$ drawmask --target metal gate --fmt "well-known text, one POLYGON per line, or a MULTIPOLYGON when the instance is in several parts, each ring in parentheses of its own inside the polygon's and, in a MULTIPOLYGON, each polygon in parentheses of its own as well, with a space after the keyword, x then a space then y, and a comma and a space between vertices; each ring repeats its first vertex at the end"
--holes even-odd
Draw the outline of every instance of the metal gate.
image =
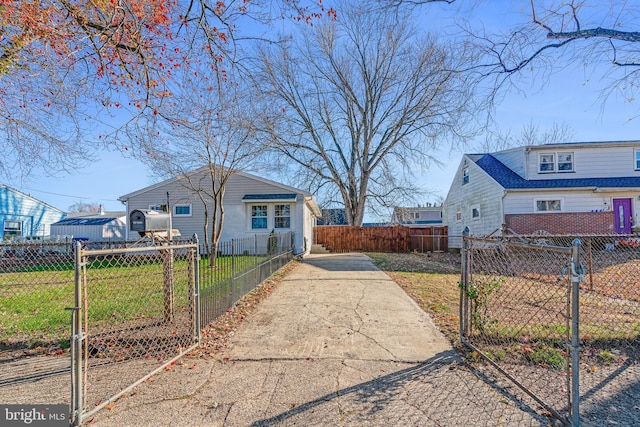
POLYGON ((162 242, 147 241, 133 246, 104 249, 87 249, 78 242, 75 248, 75 303, 72 312, 72 332, 71 355, 72 389, 71 420, 74 425, 78 425, 137 385, 176 361, 180 357, 195 348, 200 342, 198 244, 190 241, 162 242))
POLYGON ((479 371, 496 369, 547 411, 565 424, 579 425, 578 357, 579 353, 578 326, 578 301, 579 283, 582 279, 579 261, 579 241, 575 241, 572 247, 547 246, 502 240, 470 237, 463 237, 460 328, 461 340, 469 348, 471 360, 476 360, 479 371))

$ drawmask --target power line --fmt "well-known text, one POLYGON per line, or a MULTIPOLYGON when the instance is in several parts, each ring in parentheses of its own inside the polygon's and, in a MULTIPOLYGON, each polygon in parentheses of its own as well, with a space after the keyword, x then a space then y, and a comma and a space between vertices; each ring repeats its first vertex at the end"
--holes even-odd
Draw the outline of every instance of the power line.
POLYGON ((24 187, 22 189, 26 190, 45 194, 76 199, 92 200, 103 201, 119 201, 116 199, 96 199, 92 197, 77 196, 57 193, 49 192, 41 190, 24 187))

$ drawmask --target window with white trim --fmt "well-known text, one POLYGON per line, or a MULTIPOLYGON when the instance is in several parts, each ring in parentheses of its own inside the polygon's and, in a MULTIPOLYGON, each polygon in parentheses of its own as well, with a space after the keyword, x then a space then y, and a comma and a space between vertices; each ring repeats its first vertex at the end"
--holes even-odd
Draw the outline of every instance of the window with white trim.
POLYGON ((189 203, 189 205, 174 205, 174 214, 176 217, 183 216, 192 216, 192 207, 189 203))
POLYGON ((468 184, 469 182, 469 172, 468 167, 464 167, 462 171, 462 184, 468 184))
POLYGON ((267 229, 268 225, 268 205, 251 205, 251 229, 267 229))
POLYGON ((552 153, 539 153, 539 173, 570 172, 574 172, 574 156, 573 152, 556 152, 552 153))
POLYGON ((471 207, 471 218, 474 219, 479 219, 480 217, 480 206, 478 205, 471 207))
POLYGON ((562 199, 540 199, 535 201, 535 208, 536 212, 560 212, 562 209, 562 199))
POLYGON ((574 168, 573 153, 569 152, 557 152, 557 168, 558 172, 573 172, 574 168))
POLYGON ((276 204, 275 207, 274 228, 279 229, 286 229, 291 228, 291 204, 276 204))
POLYGON ((460 212, 456 212, 456 222, 461 222, 462 220, 462 213, 460 212))
POLYGON ((539 159, 539 172, 555 172, 555 155, 553 154, 540 154, 539 159))
POLYGON ((18 237, 22 236, 22 221, 8 220, 4 220, 4 238, 6 239, 14 237, 18 237))
POLYGON ((155 205, 149 205, 149 210, 163 212, 167 212, 167 205, 165 204, 157 204, 155 205))
POLYGON ((636 149, 635 152, 635 170, 640 170, 640 150, 636 149))
POLYGON ((420 218, 420 212, 410 212, 410 216, 412 220, 419 220, 420 218))

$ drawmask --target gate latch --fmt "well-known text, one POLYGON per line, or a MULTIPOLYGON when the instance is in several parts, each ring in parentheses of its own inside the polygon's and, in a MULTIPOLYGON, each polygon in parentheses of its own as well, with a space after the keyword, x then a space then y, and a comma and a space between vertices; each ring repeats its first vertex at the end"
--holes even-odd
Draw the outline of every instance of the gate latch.
POLYGON ((574 263, 575 262, 571 262, 571 280, 572 282, 576 282, 576 281, 580 283, 585 282, 584 274, 585 272, 583 266, 579 262, 577 268, 576 267, 574 263))

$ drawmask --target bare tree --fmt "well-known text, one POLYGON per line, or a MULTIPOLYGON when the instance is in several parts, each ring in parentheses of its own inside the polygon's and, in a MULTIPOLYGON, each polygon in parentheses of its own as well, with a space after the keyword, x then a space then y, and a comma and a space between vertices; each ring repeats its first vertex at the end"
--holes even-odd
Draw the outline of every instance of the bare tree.
POLYGON ((503 132, 499 128, 485 134, 485 142, 481 145, 481 149, 486 152, 491 152, 505 150, 511 148, 554 143, 567 142, 571 141, 575 132, 568 124, 554 122, 550 128, 545 129, 541 129, 539 125, 531 121, 527 124, 522 126, 519 133, 514 135, 512 130, 509 129, 503 132))
POLYGON ((263 129, 269 136, 274 149, 297 173, 296 177, 307 184, 312 191, 327 191, 327 198, 341 201, 345 208, 350 225, 361 225, 369 197, 377 197, 381 200, 403 187, 403 172, 410 173, 412 168, 433 160, 432 151, 435 145, 461 136, 472 121, 470 116, 472 89, 464 75, 456 71, 467 59, 463 50, 452 52, 428 36, 422 37, 416 34, 409 16, 370 10, 362 4, 354 3, 337 9, 338 19, 315 26, 313 31, 295 36, 294 42, 284 46, 262 46, 256 73, 259 85, 266 97, 264 108, 266 114, 263 129))
MULTIPOLYGON (((595 76, 604 86, 601 96, 603 101, 613 93, 618 93, 627 102, 634 102, 639 84, 640 68, 638 23, 640 19, 640 6, 625 0, 613 0, 605 2, 592 0, 529 0, 527 7, 519 9, 524 20, 512 28, 505 27, 486 31, 483 26, 469 21, 463 27, 475 45, 484 55, 483 60, 471 65, 470 69, 493 79, 494 88, 517 86, 518 80, 534 75, 545 79, 552 78, 553 72, 573 64, 588 71, 604 70, 595 76)), ((454 3, 456 0, 378 0, 383 7, 395 9, 410 9, 431 3, 454 3)), ((458 0, 458 4, 482 4, 482 0, 458 0)))
POLYGON ((137 156, 150 165, 159 175, 177 177, 185 191, 172 197, 173 201, 198 200, 204 209, 204 222, 203 227, 205 247, 209 255, 210 265, 215 265, 218 243, 222 234, 225 215, 223 200, 227 183, 234 174, 245 169, 262 152, 256 137, 256 115, 252 108, 250 92, 229 79, 224 86, 220 86, 215 73, 211 77, 203 76, 186 77, 182 82, 181 87, 176 89, 172 98, 174 115, 162 117, 147 123, 147 129, 137 128, 138 134, 142 141, 137 156))
POLYGON ((68 212, 77 213, 96 213, 100 211, 101 204, 95 203, 78 201, 68 207, 68 212))

